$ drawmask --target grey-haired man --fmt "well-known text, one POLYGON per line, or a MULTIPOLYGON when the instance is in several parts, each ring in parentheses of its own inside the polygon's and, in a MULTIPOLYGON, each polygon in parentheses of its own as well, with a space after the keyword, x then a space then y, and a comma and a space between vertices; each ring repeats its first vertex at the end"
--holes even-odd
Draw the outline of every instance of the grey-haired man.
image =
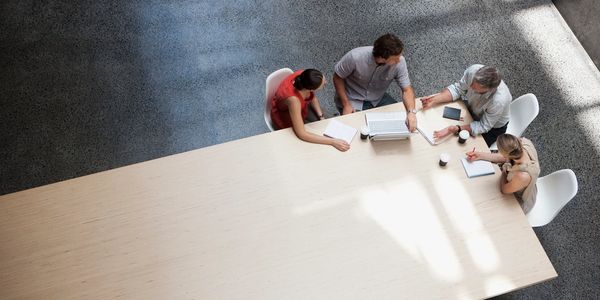
POLYGON ((439 140, 450 134, 457 133, 461 130, 466 130, 472 135, 482 134, 488 146, 493 144, 498 136, 505 133, 509 121, 510 107, 512 96, 508 88, 502 79, 497 69, 494 67, 475 64, 466 69, 463 76, 459 81, 443 89, 440 93, 428 96, 422 98, 423 109, 427 109, 436 104, 454 101, 460 98, 465 102, 474 120, 472 123, 464 125, 453 125, 434 132, 434 139, 439 140))

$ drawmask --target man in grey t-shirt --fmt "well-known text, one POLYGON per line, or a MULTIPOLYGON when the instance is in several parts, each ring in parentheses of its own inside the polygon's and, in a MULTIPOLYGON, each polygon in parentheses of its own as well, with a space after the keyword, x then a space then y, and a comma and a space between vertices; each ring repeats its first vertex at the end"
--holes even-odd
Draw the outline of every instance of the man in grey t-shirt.
POLYGON ((482 134, 488 146, 492 145, 498 136, 506 132, 510 113, 510 104, 512 100, 512 96, 507 86, 502 79, 497 69, 494 67, 475 64, 466 69, 461 79, 445 88, 439 93, 421 98, 423 109, 427 109, 436 104, 444 103, 462 99, 466 104, 474 120, 471 124, 461 125, 455 125, 444 128, 434 132, 434 137, 437 141, 453 133, 457 134, 460 130, 466 130, 472 135, 482 134))
POLYGON ((402 56, 403 44, 399 38, 392 34, 385 34, 377 39, 373 46, 360 47, 353 49, 346 54, 342 58, 335 66, 333 79, 336 92, 335 103, 341 114, 348 114, 360 110, 396 103, 397 102, 385 92, 393 80, 403 89, 401 95, 407 114, 407 125, 410 131, 414 131, 417 125, 415 103, 415 95, 409 79, 405 58, 402 56))

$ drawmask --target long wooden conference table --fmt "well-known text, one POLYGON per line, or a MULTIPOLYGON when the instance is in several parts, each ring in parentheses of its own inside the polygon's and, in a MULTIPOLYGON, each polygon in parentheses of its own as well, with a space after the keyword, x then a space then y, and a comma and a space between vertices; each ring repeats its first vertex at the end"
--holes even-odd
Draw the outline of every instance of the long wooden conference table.
MULTIPOLYGON (((410 299, 466 299, 491 297, 556 277, 556 273, 514 197, 499 193, 500 170, 489 176, 468 179, 459 160, 471 148, 487 149, 482 137, 471 138, 462 146, 453 138, 433 147, 417 132, 409 140, 387 141, 363 141, 356 135, 348 152, 339 152, 333 147, 302 142, 288 129, 247 138, 6 195, 0 197, 0 299, 410 299), (440 152, 448 152, 453 157, 445 168, 437 166, 440 152)), ((363 112, 336 118, 358 129, 365 123, 363 112)), ((311 131, 322 133, 329 121, 325 120, 307 125, 311 131)), ((376 110, 383 111, 405 110, 401 103, 376 110)), ((440 118, 432 126, 451 121, 440 118)), ((419 122, 428 122, 421 114, 419 122)))

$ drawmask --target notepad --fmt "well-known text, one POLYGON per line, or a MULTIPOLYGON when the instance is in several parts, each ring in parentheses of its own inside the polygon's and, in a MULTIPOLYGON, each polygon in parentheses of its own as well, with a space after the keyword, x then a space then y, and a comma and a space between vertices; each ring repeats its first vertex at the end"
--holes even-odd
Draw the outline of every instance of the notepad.
POLYGON ((329 137, 343 140, 350 144, 357 132, 357 129, 347 125, 334 119, 331 119, 323 135, 329 137))
POLYGON ((480 176, 491 175, 495 173, 492 163, 486 161, 480 160, 469 162, 466 158, 462 158, 461 161, 466 173, 469 178, 477 177, 480 176))
POLYGON ((446 118, 456 120, 460 120, 461 110, 462 109, 452 108, 454 107, 445 106, 444 109, 443 113, 443 117, 446 118))

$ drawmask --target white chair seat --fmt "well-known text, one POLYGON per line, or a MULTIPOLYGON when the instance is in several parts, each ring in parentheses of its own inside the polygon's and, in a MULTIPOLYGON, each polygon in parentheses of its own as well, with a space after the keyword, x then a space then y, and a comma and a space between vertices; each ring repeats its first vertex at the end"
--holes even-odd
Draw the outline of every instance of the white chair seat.
POLYGON ((543 177, 537 179, 537 195, 535 205, 527 215, 528 221, 532 227, 544 226, 553 220, 567 203, 577 194, 578 188, 577 180, 574 172, 569 169, 564 169, 555 172, 543 177))

